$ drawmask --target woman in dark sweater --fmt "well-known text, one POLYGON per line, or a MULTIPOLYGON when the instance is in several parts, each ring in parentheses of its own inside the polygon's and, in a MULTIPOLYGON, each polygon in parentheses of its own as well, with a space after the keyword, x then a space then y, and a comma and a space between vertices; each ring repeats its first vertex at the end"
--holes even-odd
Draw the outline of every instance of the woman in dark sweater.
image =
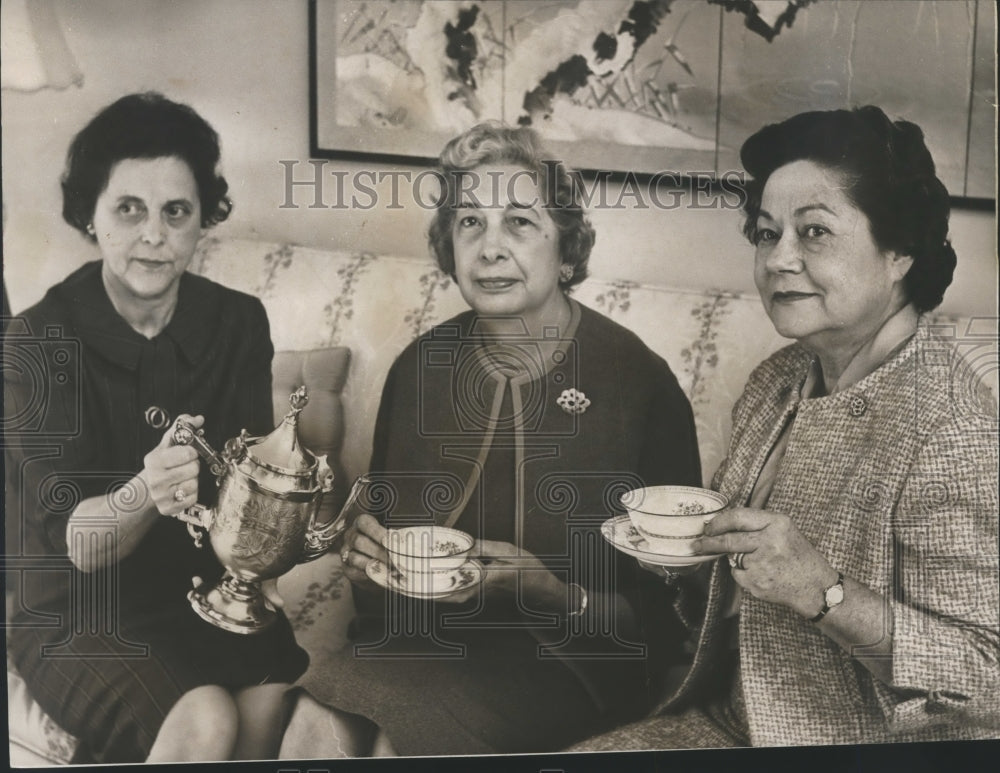
POLYGON ((202 230, 225 219, 231 208, 225 180, 216 172, 220 147, 215 131, 192 110, 154 93, 124 96, 96 116, 73 140, 63 183, 65 220, 97 245, 101 255, 59 283, 5 331, 5 356, 18 363, 45 362, 45 367, 4 368, 8 546, 19 545, 36 570, 20 573, 19 609, 10 623, 9 654, 37 702, 60 726, 80 739, 77 759, 104 763, 265 758, 276 754, 283 722, 285 687, 305 670, 307 660, 284 617, 263 635, 247 636, 226 632, 199 618, 185 598, 195 577, 212 584, 223 572, 210 547, 196 549, 183 522, 169 517, 200 501, 211 503, 214 481, 191 447, 172 445, 168 418, 190 413, 215 448, 244 428, 255 435, 271 430, 271 345, 267 316, 260 301, 186 272, 202 230))
POLYGON ((369 510, 348 530, 341 555, 357 601, 352 643, 328 668, 319 698, 336 708, 344 730, 324 756, 342 752, 410 755, 545 752, 627 717, 641 716, 656 696, 662 675, 651 669, 671 660, 673 622, 642 614, 648 604, 668 603, 664 584, 616 555, 600 536, 600 524, 619 509, 619 494, 637 486, 669 483, 701 485, 700 467, 691 407, 666 363, 629 331, 572 300, 568 291, 585 278, 594 233, 581 207, 578 181, 562 164, 546 159, 532 130, 482 123, 450 142, 441 155, 443 192, 429 236, 440 267, 456 281, 471 310, 435 327, 402 352, 387 376, 375 431, 369 510), (473 553, 485 567, 468 586, 434 601, 385 592, 385 527, 431 522, 464 530, 478 539, 473 553))

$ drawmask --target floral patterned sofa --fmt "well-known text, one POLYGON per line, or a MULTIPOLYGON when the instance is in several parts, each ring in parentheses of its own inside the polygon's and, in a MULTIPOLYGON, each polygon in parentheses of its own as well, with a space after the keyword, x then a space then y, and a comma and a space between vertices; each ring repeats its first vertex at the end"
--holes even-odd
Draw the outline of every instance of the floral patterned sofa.
MULTIPOLYGON (((305 445, 339 459, 340 486, 327 509, 333 510, 353 478, 366 470, 382 382, 393 359, 412 339, 466 307, 456 287, 430 260, 327 251, 284 244, 209 236, 203 240, 190 270, 261 298, 269 312, 275 349, 275 417, 285 414, 289 390, 304 380, 313 398, 302 418, 305 445)), ((573 297, 633 330, 671 365, 694 408, 704 474, 707 481, 723 457, 730 429, 730 410, 754 365, 786 342, 776 335, 757 298, 719 288, 673 288, 591 278, 577 288, 573 297)), ((287 613, 315 664, 342 645, 351 609, 339 558, 333 552, 312 563, 300 565, 279 582, 287 613)), ((19 677, 7 670, 12 765, 51 764, 70 760, 77 743, 40 712, 27 694, 19 677)), ((969 338, 969 320, 939 318, 944 330, 969 338)), ((308 691, 310 675, 307 671, 300 684, 308 691)), ((989 341, 995 365, 995 331, 989 341)), ((281 755, 296 758, 294 744, 281 755)))

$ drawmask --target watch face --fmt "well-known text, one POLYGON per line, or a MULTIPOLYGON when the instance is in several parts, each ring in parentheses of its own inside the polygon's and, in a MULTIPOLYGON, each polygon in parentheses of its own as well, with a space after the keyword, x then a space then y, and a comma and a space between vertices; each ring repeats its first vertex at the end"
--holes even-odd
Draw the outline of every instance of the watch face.
POLYGON ((827 590, 825 596, 827 606, 830 607, 841 603, 844 598, 844 590, 842 584, 837 584, 827 590))

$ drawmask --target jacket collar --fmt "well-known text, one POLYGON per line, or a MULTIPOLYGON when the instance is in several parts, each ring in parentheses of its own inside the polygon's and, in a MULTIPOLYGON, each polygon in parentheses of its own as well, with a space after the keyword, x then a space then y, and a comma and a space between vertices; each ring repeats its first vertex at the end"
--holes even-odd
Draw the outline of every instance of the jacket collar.
MULTIPOLYGON (((920 317, 911 304, 907 304, 888 318, 875 334, 855 355, 845 368, 836 384, 831 387, 827 385, 828 395, 846 391, 866 378, 899 353, 913 337, 917 330, 920 317)), ((818 358, 814 358, 801 391, 803 397, 813 397, 818 385, 823 383, 822 374, 818 358)))
POLYGON ((580 305, 572 298, 567 297, 571 314, 565 330, 559 332, 558 346, 544 361, 539 361, 539 351, 536 341, 525 331, 523 322, 516 318, 510 318, 511 333, 505 337, 515 353, 510 359, 512 363, 520 362, 523 367, 517 368, 504 368, 503 364, 493 360, 488 351, 488 344, 493 337, 484 331, 478 323, 478 317, 474 316, 470 319, 467 334, 476 344, 475 354, 484 373, 499 384, 509 380, 512 385, 518 386, 546 376, 560 364, 567 361, 567 351, 576 336, 582 314, 580 305))
MULTIPOLYGON (((134 330, 115 310, 104 287, 101 273, 102 261, 95 261, 85 265, 59 287, 63 302, 67 305, 74 327, 86 344, 112 363, 131 370, 137 369, 143 346, 150 341, 134 330)), ((201 358, 211 340, 205 331, 214 327, 213 323, 220 313, 217 294, 211 282, 186 272, 180 277, 178 301, 171 320, 160 334, 173 340, 184 359, 193 364, 201 358)))

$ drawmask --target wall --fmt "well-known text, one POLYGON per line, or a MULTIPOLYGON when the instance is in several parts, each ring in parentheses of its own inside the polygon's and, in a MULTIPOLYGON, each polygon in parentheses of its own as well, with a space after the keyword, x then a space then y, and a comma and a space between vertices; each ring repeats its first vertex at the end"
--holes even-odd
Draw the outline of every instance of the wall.
MULTIPOLYGON (((218 227, 218 233, 314 246, 426 257, 425 235, 428 213, 401 191, 399 209, 312 209, 312 193, 299 187, 294 193, 298 208, 281 208, 286 196, 284 160, 297 161, 296 178, 308 178, 308 105, 307 2, 300 0, 58 0, 57 12, 86 79, 83 88, 33 94, 3 92, 3 193, 5 205, 4 271, 13 310, 22 310, 76 265, 97 256, 91 247, 61 221, 58 180, 70 138, 97 110, 124 93, 151 88, 192 105, 214 125, 223 139, 224 167, 237 208, 229 221, 218 227)), ((598 209, 592 216, 599 235, 591 266, 594 275, 676 286, 713 286, 753 292, 750 270, 751 251, 740 235, 738 213, 718 208, 696 209, 688 196, 677 209, 598 209)), ((961 263, 942 310, 995 315, 997 274, 995 219, 991 214, 962 211, 953 215, 953 238, 961 263)), ((357 172, 374 166, 330 161, 326 171, 345 169, 349 179, 357 172)), ((607 199, 617 201, 617 191, 611 188, 607 199)))

